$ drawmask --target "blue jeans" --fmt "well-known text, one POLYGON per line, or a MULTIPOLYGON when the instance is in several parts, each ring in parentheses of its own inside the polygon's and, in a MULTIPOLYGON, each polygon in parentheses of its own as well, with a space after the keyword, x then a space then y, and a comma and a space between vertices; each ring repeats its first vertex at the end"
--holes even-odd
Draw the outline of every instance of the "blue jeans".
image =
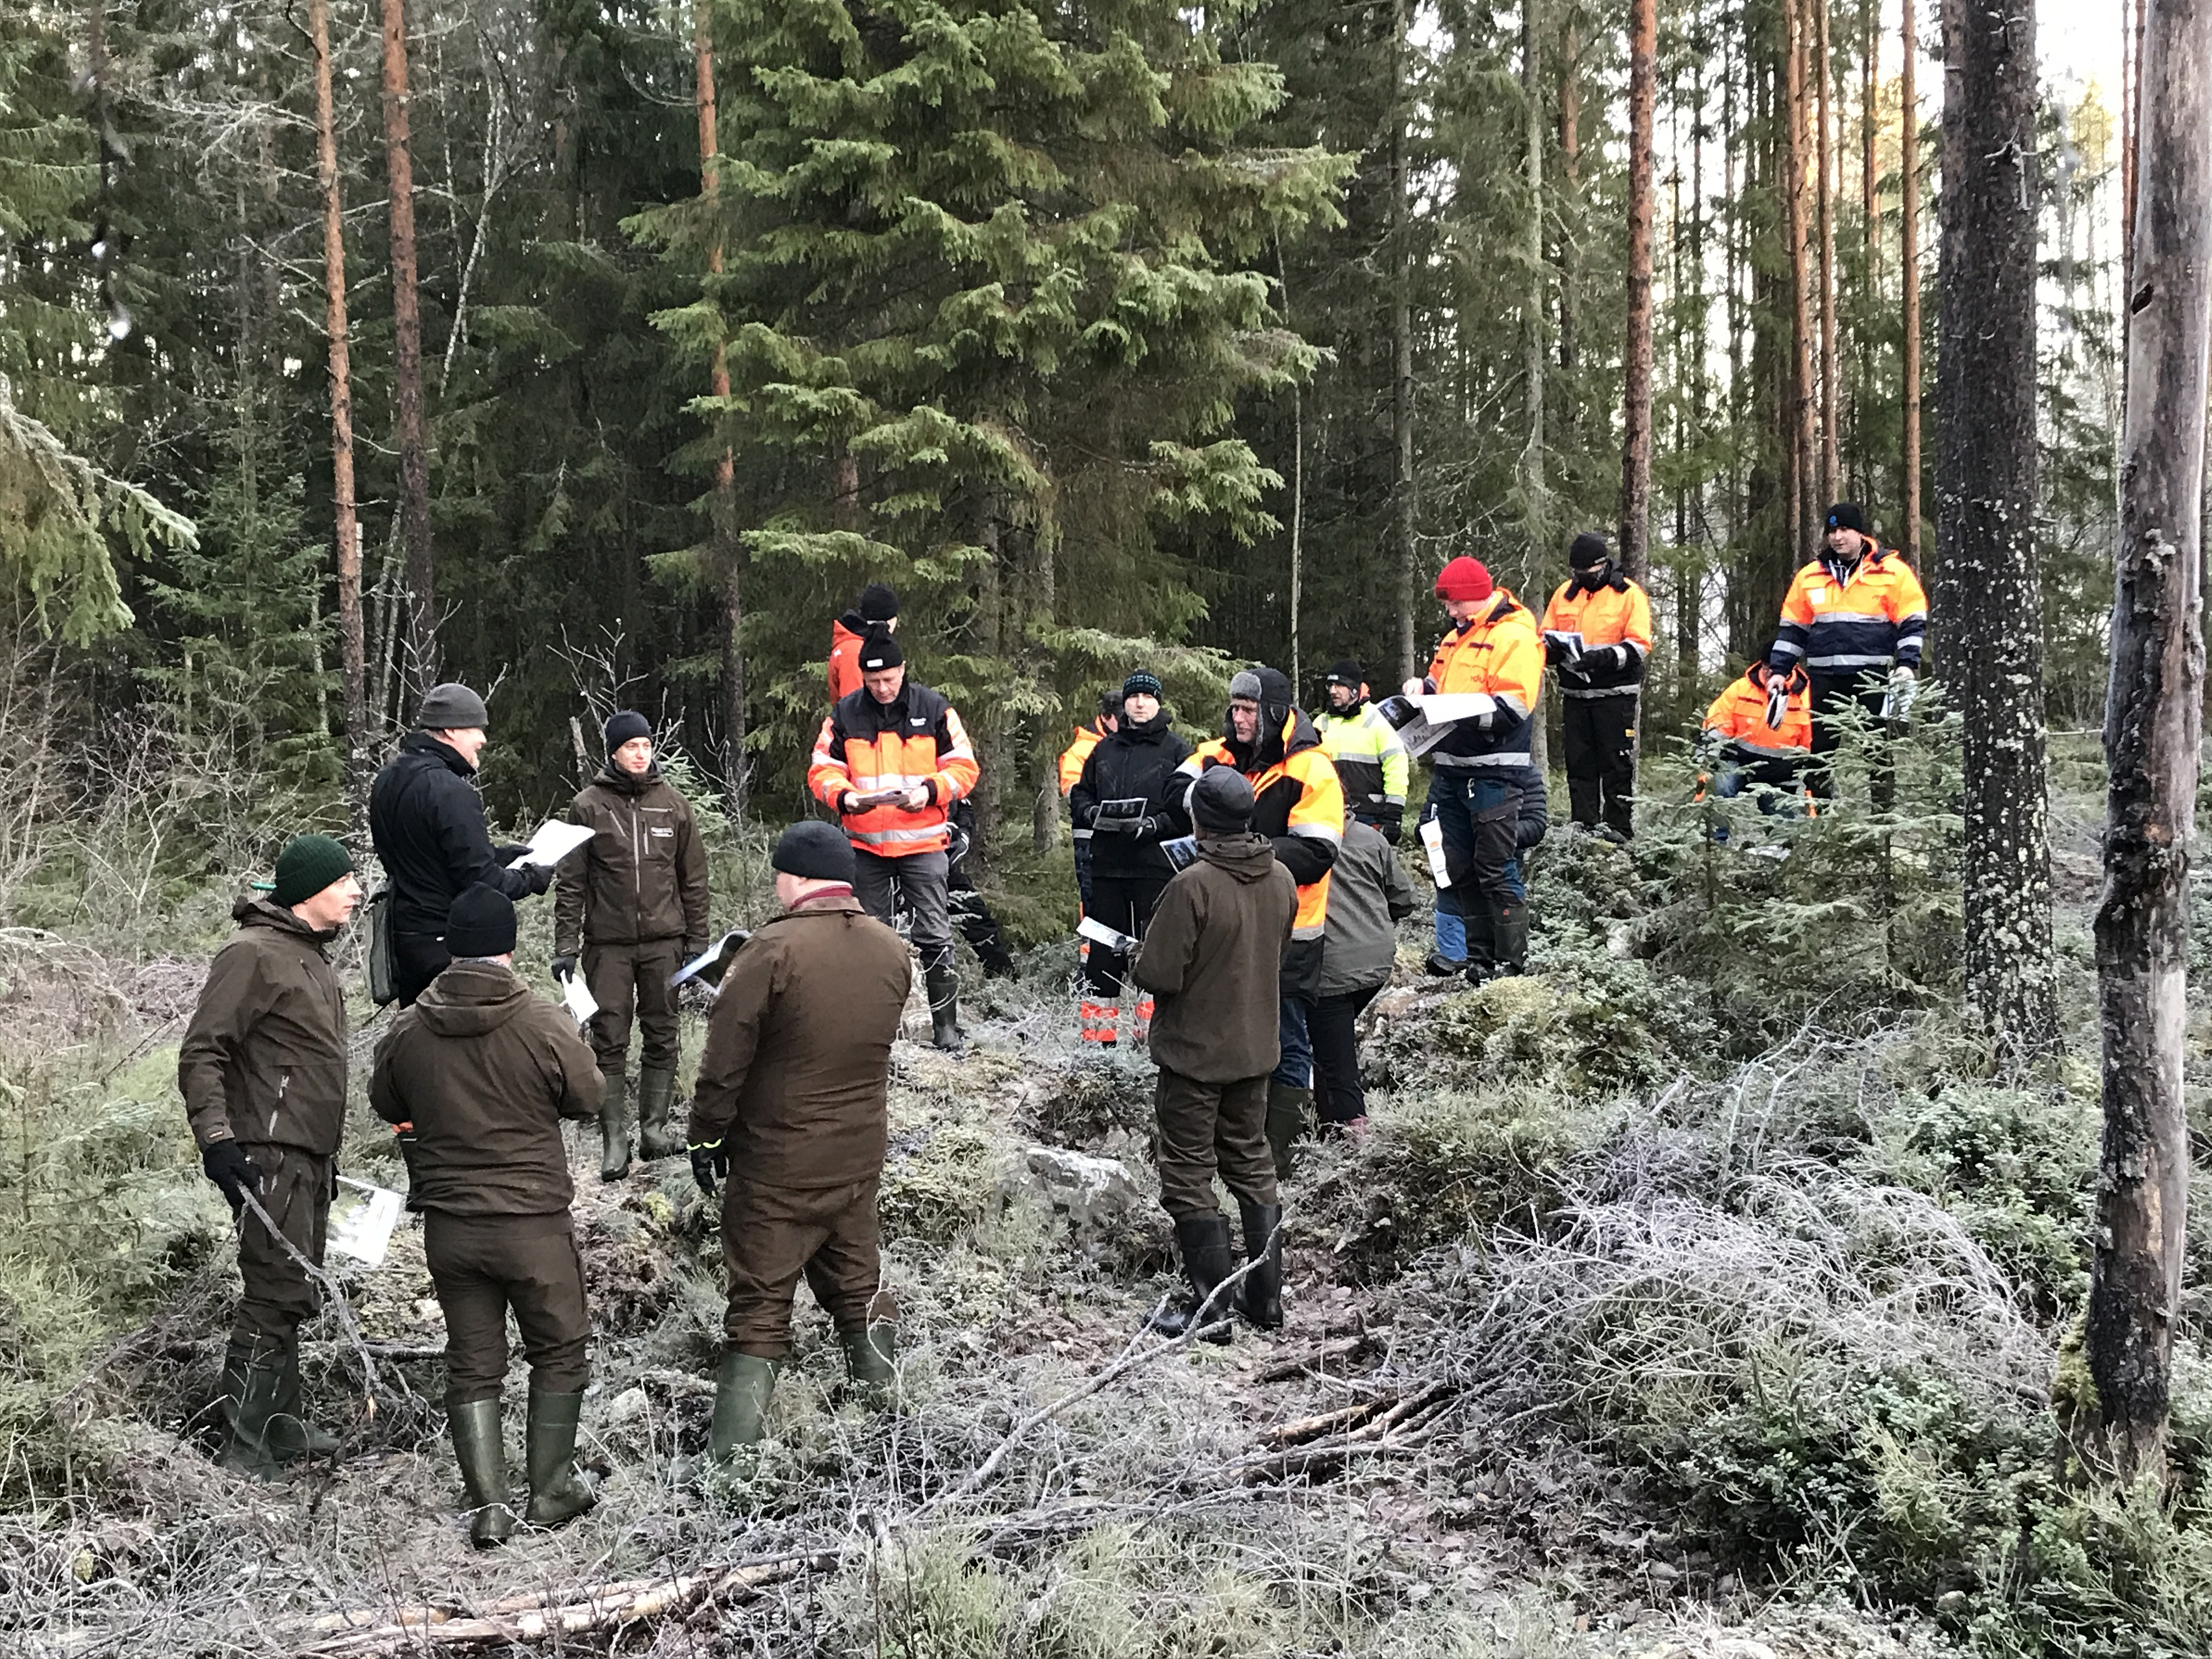
POLYGON ((1281 997, 1279 1006, 1280 1057, 1269 1081, 1293 1088, 1310 1089, 1312 1085, 1312 1051, 1308 1028, 1309 1004, 1297 998, 1281 997))
POLYGON ((1438 953, 1451 962, 1464 962, 1466 955, 1466 930, 1463 920, 1456 914, 1447 908, 1443 901, 1446 890, 1439 890, 1433 915, 1433 928, 1436 947, 1438 953))
POLYGON ((1432 776, 1429 798, 1442 830, 1444 857, 1450 884, 1439 891, 1439 910, 1449 909, 1456 919, 1467 915, 1467 905, 1480 896, 1521 902, 1527 896, 1517 859, 1519 794, 1511 779, 1486 775, 1483 770, 1438 769, 1432 776))
POLYGON ((1796 768, 1750 767, 1724 763, 1714 781, 1713 793, 1717 799, 1734 799, 1749 787, 1761 815, 1804 817, 1805 805, 1796 768))

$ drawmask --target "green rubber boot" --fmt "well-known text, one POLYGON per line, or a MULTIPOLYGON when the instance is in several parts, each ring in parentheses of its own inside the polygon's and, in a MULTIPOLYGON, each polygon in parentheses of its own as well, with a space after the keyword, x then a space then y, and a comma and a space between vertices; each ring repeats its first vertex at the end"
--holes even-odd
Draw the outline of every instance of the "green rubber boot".
POLYGON ((242 1343, 234 1339, 228 1348, 220 1386, 222 1409, 231 1430, 228 1443, 217 1459, 218 1466, 260 1482, 281 1479, 287 1461, 271 1435, 272 1419, 278 1414, 284 1389, 283 1350, 266 1338, 242 1343))
POLYGON ((628 1119, 628 1083, 625 1073, 604 1073, 605 1091, 599 1117, 602 1138, 602 1157, 599 1176, 604 1183, 626 1179, 631 1162, 630 1127, 628 1119))
POLYGON ((741 1449, 757 1445, 764 1436, 764 1419, 780 1365, 778 1361, 730 1351, 724 1355, 716 1374, 715 1399, 710 1429, 710 1458, 718 1462, 729 1461, 741 1449))
POLYGON ((267 1431, 269 1447, 279 1460, 286 1464, 303 1457, 335 1455, 340 1447, 338 1438, 312 1423, 303 1413, 297 1332, 283 1345, 278 1394, 267 1431))
POLYGON ((481 1550, 503 1544, 512 1534, 517 1518, 508 1502, 509 1493, 501 1419, 501 1401, 495 1398, 471 1402, 449 1408, 449 1430, 470 1506, 474 1511, 469 1532, 472 1544, 481 1550))
POLYGON ((640 1155, 647 1161, 680 1154, 686 1149, 684 1136, 670 1128, 671 1110, 676 1079, 673 1071, 657 1068, 641 1070, 638 1085, 640 1155))
POLYGON ((573 1462, 584 1395, 532 1392, 530 1395, 526 1431, 526 1470, 531 1495, 524 1519, 532 1526, 555 1527, 586 1511, 596 1503, 596 1493, 573 1462))
POLYGON ((1292 1171, 1292 1146, 1310 1133, 1312 1089, 1295 1087, 1271 1080, 1268 1088, 1264 1130, 1272 1152, 1278 1180, 1287 1179, 1292 1171))
POLYGON ((894 1322, 873 1322, 862 1330, 840 1333, 850 1377, 858 1397, 870 1410, 896 1409, 898 1403, 896 1362, 897 1328, 894 1322))

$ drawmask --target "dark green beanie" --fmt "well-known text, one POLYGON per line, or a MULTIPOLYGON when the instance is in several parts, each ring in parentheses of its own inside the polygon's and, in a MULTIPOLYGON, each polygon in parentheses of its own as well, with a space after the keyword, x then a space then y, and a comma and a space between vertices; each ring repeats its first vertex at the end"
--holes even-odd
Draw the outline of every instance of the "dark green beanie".
POLYGON ((289 908, 320 892, 354 871, 354 864, 342 843, 326 836, 309 834, 295 836, 286 843, 276 860, 272 895, 275 903, 289 908))

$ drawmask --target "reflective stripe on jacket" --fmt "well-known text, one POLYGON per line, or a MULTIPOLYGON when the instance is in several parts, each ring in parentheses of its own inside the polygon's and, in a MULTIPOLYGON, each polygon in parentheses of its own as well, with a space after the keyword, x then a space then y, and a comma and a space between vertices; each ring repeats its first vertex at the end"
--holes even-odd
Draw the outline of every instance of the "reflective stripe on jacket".
POLYGON ((836 811, 842 795, 927 787, 930 798, 921 809, 911 811, 895 802, 841 816, 842 825, 856 848, 891 858, 945 850, 951 842, 946 818, 951 804, 973 789, 979 777, 979 765, 960 719, 944 696, 909 680, 891 704, 879 704, 864 688, 841 699, 823 722, 812 756, 808 781, 814 796, 836 811))
MULTIPOLYGON (((1325 933, 1330 870, 1343 837, 1344 794, 1334 764, 1322 749, 1311 726, 1297 710, 1292 708, 1283 727, 1284 757, 1256 773, 1247 772, 1256 799, 1252 830, 1273 841, 1276 854, 1297 883, 1298 905, 1293 921, 1292 942, 1319 941, 1325 933)), ((1193 781, 1208 767, 1239 764, 1226 739, 1216 739, 1200 746, 1178 769, 1178 775, 1193 781)))
POLYGON ((1443 639, 1429 666, 1427 680, 1437 694, 1486 693, 1498 700, 1498 714, 1486 726, 1464 721, 1429 752, 1433 767, 1455 769, 1479 767, 1524 767, 1530 764, 1532 717, 1539 700, 1546 658, 1534 617, 1506 590, 1499 588, 1486 611, 1443 639))
POLYGON ((1802 669, 1792 669, 1785 683, 1787 696, 1783 721, 1778 728, 1767 725, 1765 710, 1771 672, 1765 664, 1755 664, 1716 697, 1704 720, 1704 735, 1709 739, 1725 742, 1744 759, 1797 759, 1810 752, 1812 740, 1810 679, 1802 669))
POLYGON ((1559 666, 1560 690, 1565 697, 1579 698, 1626 694, 1635 690, 1643 678, 1653 641, 1649 599, 1644 588, 1617 572, 1593 591, 1573 579, 1561 585, 1550 599, 1540 624, 1540 631, 1577 634, 1587 648, 1620 646, 1627 647, 1628 661, 1595 665, 1563 662, 1559 666))
POLYGON ((1832 558, 1817 559, 1797 570, 1783 603, 1779 628, 1767 661, 1778 672, 1802 663, 1814 675, 1848 678, 1896 665, 1917 669, 1920 663, 1929 605, 1920 580, 1899 552, 1870 545, 1848 568, 1832 558))
POLYGON ((1411 760, 1400 737, 1370 703, 1364 701, 1347 714, 1324 714, 1315 717, 1313 724, 1322 738, 1323 750, 1334 762, 1353 811, 1366 819, 1401 815, 1410 786, 1411 760))

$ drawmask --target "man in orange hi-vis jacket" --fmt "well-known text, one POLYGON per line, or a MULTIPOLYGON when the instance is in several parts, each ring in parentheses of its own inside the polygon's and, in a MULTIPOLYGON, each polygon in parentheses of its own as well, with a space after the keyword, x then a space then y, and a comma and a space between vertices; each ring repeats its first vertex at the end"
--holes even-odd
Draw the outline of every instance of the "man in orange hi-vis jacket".
POLYGON ((1763 813, 1778 811, 1778 800, 1793 796, 1802 788, 1803 769, 1814 744, 1810 682, 1802 668, 1778 675, 1764 660, 1754 663, 1715 699, 1705 715, 1698 743, 1702 763, 1715 774, 1714 793, 1721 799, 1733 799, 1751 786, 1763 813))
POLYGON ((1585 532, 1575 536, 1569 556, 1571 577, 1553 592, 1540 622, 1548 663, 1557 671, 1562 704, 1563 746, 1573 823, 1622 841, 1632 836, 1639 689, 1653 641, 1649 599, 1645 590, 1619 569, 1602 536, 1585 532))
POLYGON ((871 635, 860 653, 862 688, 840 700, 823 725, 810 765, 809 788, 838 815, 856 855, 855 893, 868 913, 887 924, 892 923, 896 896, 906 900, 930 998, 935 1044, 954 1053, 962 1049, 948 890, 949 811, 979 781, 978 762, 959 716, 942 694, 906 679, 903 655, 894 636, 871 635))

